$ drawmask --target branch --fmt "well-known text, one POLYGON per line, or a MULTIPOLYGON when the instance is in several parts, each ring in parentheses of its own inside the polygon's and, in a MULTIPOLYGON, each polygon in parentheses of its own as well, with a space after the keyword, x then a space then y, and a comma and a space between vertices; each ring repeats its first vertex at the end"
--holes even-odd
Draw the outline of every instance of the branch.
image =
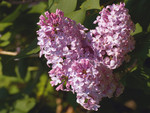
POLYGON ((0 50, 0 54, 4 55, 15 56, 19 53, 16 52, 13 52, 0 50))

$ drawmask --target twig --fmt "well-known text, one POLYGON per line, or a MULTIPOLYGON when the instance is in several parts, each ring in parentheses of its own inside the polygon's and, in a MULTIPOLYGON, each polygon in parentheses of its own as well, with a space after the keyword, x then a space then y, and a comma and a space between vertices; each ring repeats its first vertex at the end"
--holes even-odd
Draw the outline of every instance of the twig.
POLYGON ((16 52, 13 52, 0 50, 0 54, 4 55, 15 56, 19 53, 16 52))

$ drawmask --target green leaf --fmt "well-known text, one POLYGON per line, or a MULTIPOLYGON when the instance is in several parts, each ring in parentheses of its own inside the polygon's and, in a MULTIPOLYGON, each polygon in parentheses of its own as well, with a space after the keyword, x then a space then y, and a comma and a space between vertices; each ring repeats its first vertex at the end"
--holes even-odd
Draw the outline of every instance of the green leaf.
POLYGON ((9 26, 11 26, 13 24, 10 22, 6 23, 0 23, 0 31, 2 31, 9 26))
POLYGON ((39 4, 33 6, 32 9, 27 13, 40 13, 40 14, 44 12, 47 6, 44 2, 40 2, 39 4))
POLYGON ((0 75, 2 75, 2 61, 1 63, 2 58, 0 56, 0 75))
POLYGON ((9 41, 5 41, 1 43, 0 42, 0 47, 4 47, 10 44, 10 42, 9 41))
POLYGON ((16 56, 11 59, 19 59, 27 57, 33 54, 35 54, 40 51, 40 48, 37 44, 37 39, 35 39, 29 46, 22 51, 16 56))
POLYGON ((147 56, 150 57, 150 50, 149 48, 147 56))
POLYGON ((143 63, 148 56, 149 51, 150 47, 150 33, 148 34, 142 32, 142 33, 137 34, 133 36, 135 38, 136 42, 135 48, 132 53, 133 58, 132 56, 133 61, 134 60, 137 59, 138 60, 137 63, 141 65, 143 65, 143 63))
POLYGON ((83 25, 87 28, 91 29, 95 29, 97 25, 98 24, 93 24, 93 23, 98 15, 99 15, 98 11, 94 10, 88 10, 86 14, 86 17, 83 25))
POLYGON ((0 109, 0 113, 6 113, 9 112, 5 109, 0 109))
POLYGON ((85 3, 84 1, 80 7, 82 9, 90 10, 91 9, 100 9, 100 0, 86 0, 85 3))
POLYGON ((67 17, 75 21, 77 22, 75 23, 81 23, 82 24, 84 22, 86 13, 86 10, 82 9, 75 11, 65 15, 67 17))
POLYGON ((4 6, 11 7, 12 5, 12 4, 6 1, 2 0, 0 2, 1 7, 2 6, 4 6))
POLYGON ((3 35, 2 36, 0 39, 0 41, 6 41, 10 38, 11 34, 11 32, 8 32, 3 35))
POLYGON ((13 22, 22 12, 23 11, 26 9, 26 5, 19 5, 14 12, 9 15, 2 20, 1 22, 13 22))
POLYGON ((0 100, 7 98, 9 95, 9 94, 6 88, 2 87, 1 89, 0 87, 0 100))
POLYGON ((12 83, 9 87, 9 94, 12 94, 10 95, 14 94, 19 93, 19 89, 17 85, 12 85, 12 83))
POLYGON ((138 34, 139 33, 143 31, 143 30, 139 23, 136 23, 136 27, 134 32, 130 34, 133 35, 138 34))
POLYGON ((150 72, 149 68, 145 68, 143 65, 141 66, 138 65, 138 68, 132 72, 131 73, 127 73, 126 84, 126 86, 132 88, 136 89, 140 89, 144 91, 146 94, 150 94, 149 90, 150 92, 149 80, 150 82, 150 72))
POLYGON ((27 64, 27 59, 23 58, 24 59, 19 60, 18 65, 18 70, 21 78, 24 80, 26 76, 27 72, 28 65, 27 64))
POLYGON ((75 110, 78 105, 76 101, 76 95, 71 92, 68 92, 67 95, 67 100, 70 105, 71 105, 75 110))
MULTIPOLYGON (((38 93, 36 93, 38 97, 42 96, 44 92, 46 84, 47 84, 48 77, 47 74, 42 74, 44 75, 41 75, 39 83, 37 85, 37 91, 36 92, 38 93)), ((50 84, 49 83, 49 85, 50 85, 50 84)))
POLYGON ((26 112, 26 113, 30 111, 35 105, 36 103, 34 98, 29 98, 28 96, 24 96, 26 97, 22 99, 16 101, 15 108, 16 109, 22 112, 26 112))
POLYGON ((150 32, 150 23, 147 29, 147 32, 150 32))
POLYGON ((54 91, 53 87, 50 85, 48 81, 49 81, 47 73, 45 75, 45 73, 41 75, 40 76, 39 83, 36 85, 37 89, 36 94, 38 97, 43 96, 47 96, 54 91))
POLYGON ((2 36, 0 39, 0 47, 4 47, 10 44, 10 41, 9 40, 11 36, 11 32, 8 32, 3 35, 2 36))
POLYGON ((0 75, 0 84, 1 82, 0 87, 10 88, 9 87, 12 82, 13 83, 18 82, 18 78, 16 77, 8 76, 0 75))
POLYGON ((129 14, 130 14, 132 19, 134 22, 135 23, 139 23, 142 27, 144 32, 145 30, 146 32, 149 22, 150 24, 150 14, 149 10, 150 12, 150 6, 149 8, 150 4, 150 0, 128 0, 126 6, 129 10, 129 14))
POLYGON ((60 9, 61 10, 65 13, 66 13, 66 14, 71 12, 75 10, 77 4, 77 0, 54 0, 54 4, 52 0, 49 0, 49 4, 51 5, 52 3, 52 5, 49 10, 51 12, 56 12, 56 9, 60 9))
POLYGON ((3 75, 12 76, 16 76, 15 68, 16 66, 16 62, 15 62, 12 60, 8 62, 8 58, 9 59, 13 57, 3 55, 2 58, 1 62, 2 60, 2 67, 3 65, 2 70, 3 75))

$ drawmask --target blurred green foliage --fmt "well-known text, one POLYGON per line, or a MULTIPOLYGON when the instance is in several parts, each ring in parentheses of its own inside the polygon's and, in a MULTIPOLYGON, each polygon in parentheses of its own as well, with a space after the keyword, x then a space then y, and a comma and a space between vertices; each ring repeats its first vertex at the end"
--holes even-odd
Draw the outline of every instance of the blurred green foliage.
MULTIPOLYGON (((48 76, 48 71, 51 69, 47 67, 45 59, 38 57, 39 48, 37 45, 37 37, 36 32, 38 29, 37 23, 39 20, 39 16, 47 10, 54 12, 58 8, 64 11, 66 17, 68 17, 74 20, 78 23, 82 23, 86 27, 90 29, 94 28, 93 22, 101 9, 106 6, 114 3, 125 2, 130 14, 132 19, 136 25, 136 30, 132 34, 136 41, 136 45, 135 50, 129 54, 131 58, 129 63, 125 63, 119 68, 114 71, 122 75, 123 77, 121 81, 125 86, 125 91, 120 97, 116 98, 108 99, 104 99, 101 103, 101 107, 97 113, 150 113, 150 46, 150 0, 82 0, 59 0, 37 1, 20 0, 14 2, 3 0, 0 3, 0 113, 61 113, 83 113, 88 112, 76 103, 76 98, 74 94, 67 92, 56 91, 49 83, 50 79, 48 76), (68 111, 71 109, 73 111, 68 111)), ((90 113, 96 113, 91 111, 90 113)))

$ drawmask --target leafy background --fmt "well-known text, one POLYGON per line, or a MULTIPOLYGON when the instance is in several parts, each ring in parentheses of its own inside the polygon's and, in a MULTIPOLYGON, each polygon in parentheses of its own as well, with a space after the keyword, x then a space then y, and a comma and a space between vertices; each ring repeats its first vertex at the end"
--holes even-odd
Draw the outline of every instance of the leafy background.
POLYGON ((150 6, 150 0, 82 0, 45 0, 41 1, 35 0, 0 0, 0 113, 150 113, 150 6), (86 27, 90 29, 94 28, 93 22, 101 9, 107 5, 121 2, 125 2, 130 14, 132 19, 136 25, 136 29, 134 33, 132 33, 136 41, 136 46, 134 51, 129 54, 131 58, 130 62, 124 64, 114 72, 124 75, 121 81, 125 86, 125 90, 123 94, 119 97, 115 97, 110 99, 107 98, 102 100, 100 104, 101 108, 97 112, 84 110, 80 105, 76 103, 75 94, 68 92, 57 92, 49 83, 50 79, 47 74, 50 69, 46 66, 46 62, 44 58, 38 58, 39 47, 37 45, 37 37, 36 32, 39 28, 36 23, 39 21, 39 16, 47 10, 54 12, 58 8, 64 11, 66 17, 68 17, 74 20, 78 23, 82 23, 86 27))

